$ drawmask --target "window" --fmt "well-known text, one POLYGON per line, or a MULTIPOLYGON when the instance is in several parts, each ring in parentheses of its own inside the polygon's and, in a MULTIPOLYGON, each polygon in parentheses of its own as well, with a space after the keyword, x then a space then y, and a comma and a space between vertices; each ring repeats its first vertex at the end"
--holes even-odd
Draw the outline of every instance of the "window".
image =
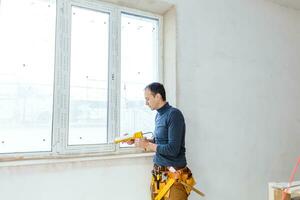
POLYGON ((146 132, 152 132, 154 129, 154 112, 143 106, 145 103, 143 91, 144 87, 151 82, 158 79, 157 75, 158 63, 158 20, 143 17, 125 13, 122 13, 121 18, 121 111, 121 120, 120 127, 121 133, 133 133, 139 130, 146 132))
POLYGON ((17 152, 44 151, 51 151, 52 112, 53 104, 54 57, 55 35, 55 1, 23 0, 2 0, 0 6, 0 56, 1 54, 0 64, 0 153, 17 152))
POLYGON ((0 5, 0 108, 0 152, 2 156, 14 154, 31 155, 45 155, 87 153, 105 153, 122 151, 119 146, 112 143, 113 139, 123 133, 132 133, 138 131, 148 132, 154 129, 154 114, 144 104, 143 90, 147 83, 159 80, 161 62, 160 58, 161 46, 161 16, 106 3, 84 0, 1 0, 0 5))
POLYGON ((107 123, 108 91, 108 77, 109 29, 109 14, 98 11, 72 6, 71 46, 71 69, 69 122, 68 145, 87 144, 96 144, 107 143, 107 123))

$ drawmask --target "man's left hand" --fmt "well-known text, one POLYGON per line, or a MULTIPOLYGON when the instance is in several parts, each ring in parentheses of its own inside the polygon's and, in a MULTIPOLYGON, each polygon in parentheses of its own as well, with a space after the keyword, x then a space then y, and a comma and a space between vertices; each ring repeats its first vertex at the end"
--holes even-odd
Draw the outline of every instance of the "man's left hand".
POLYGON ((145 151, 149 150, 150 151, 154 151, 155 153, 157 145, 148 141, 146 138, 141 138, 143 139, 135 139, 135 143, 134 141, 136 147, 144 149, 145 151))
POLYGON ((139 138, 135 139, 135 143, 134 141, 136 147, 141 148, 146 150, 148 146, 149 141, 145 138, 139 138))

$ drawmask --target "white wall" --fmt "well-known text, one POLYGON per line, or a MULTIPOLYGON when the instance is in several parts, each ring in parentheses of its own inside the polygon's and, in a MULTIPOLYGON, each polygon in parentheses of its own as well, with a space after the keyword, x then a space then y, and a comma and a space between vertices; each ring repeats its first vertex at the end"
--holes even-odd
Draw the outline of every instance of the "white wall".
MULTIPOLYGON (((178 57, 177 104, 184 112, 187 122, 187 144, 189 164, 198 180, 198 186, 207 193, 207 199, 212 200, 225 199, 260 200, 267 199, 267 182, 272 181, 288 181, 290 174, 300 152, 299 144, 300 140, 300 12, 295 10, 280 6, 269 1, 257 0, 187 0, 183 1, 177 0, 178 24, 178 57)), ((191 200, 198 198, 193 194, 191 200)))
MULTIPOLYGON (((177 103, 184 113, 187 121, 187 154, 190 166, 198 180, 198 187, 207 194, 206 199, 211 200, 223 199, 262 200, 267 198, 267 182, 287 180, 299 152, 300 92, 300 15, 299 11, 282 7, 265 0, 177 0, 178 27, 177 46, 177 67, 177 103)), ((0 168, 0 185, 1 199, 6 200, 131 200, 147 200, 149 196, 148 192, 149 172, 151 168, 151 158, 131 158, 129 159, 92 161, 34 166, 4 167, 0 168)), ((196 195, 192 194, 190 200, 199 199, 196 195)))
POLYGON ((149 188, 147 184, 150 182, 151 158, 132 158, 128 159, 93 161, 42 165, 11 167, 4 167, 0 168, 0 191, 1 195, 0 199, 7 200, 121 200, 144 199, 149 195, 149 188))

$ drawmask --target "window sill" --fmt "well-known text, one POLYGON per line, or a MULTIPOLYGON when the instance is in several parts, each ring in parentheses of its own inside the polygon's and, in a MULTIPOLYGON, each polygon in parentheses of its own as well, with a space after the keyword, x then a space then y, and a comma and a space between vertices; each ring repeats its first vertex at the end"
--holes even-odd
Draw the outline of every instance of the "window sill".
POLYGON ((142 152, 140 153, 124 153, 104 155, 94 154, 67 155, 45 156, 41 157, 27 158, 12 157, 8 158, 0 158, 0 167, 6 167, 25 166, 35 165, 54 164, 58 163, 77 162, 91 161, 102 160, 112 160, 116 159, 133 158, 150 157, 154 155, 156 153, 152 152, 142 152))

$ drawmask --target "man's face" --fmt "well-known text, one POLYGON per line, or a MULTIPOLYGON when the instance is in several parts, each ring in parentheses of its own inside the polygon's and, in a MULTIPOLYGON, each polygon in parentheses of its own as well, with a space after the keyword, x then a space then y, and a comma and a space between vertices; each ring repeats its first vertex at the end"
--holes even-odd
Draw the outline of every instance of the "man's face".
POLYGON ((159 94, 153 95, 153 94, 149 89, 145 89, 144 95, 145 97, 145 104, 149 106, 151 110, 155 110, 158 109, 159 104, 160 100, 160 96, 159 94))

